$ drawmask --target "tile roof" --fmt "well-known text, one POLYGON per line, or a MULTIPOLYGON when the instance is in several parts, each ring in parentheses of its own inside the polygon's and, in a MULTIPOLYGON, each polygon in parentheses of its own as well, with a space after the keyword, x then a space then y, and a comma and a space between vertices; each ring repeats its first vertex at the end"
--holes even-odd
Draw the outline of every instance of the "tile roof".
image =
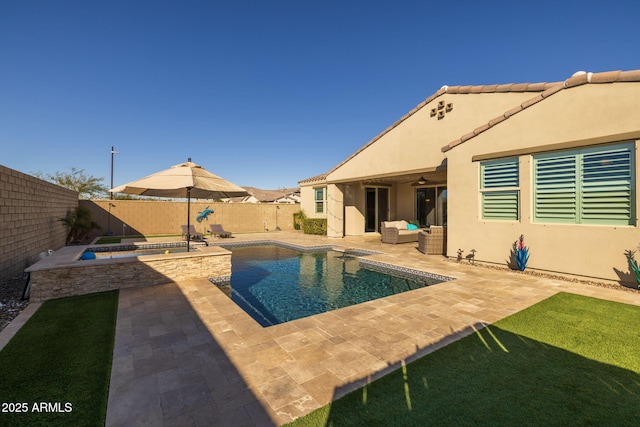
POLYGON ((464 86, 443 86, 436 92, 423 101, 398 120, 352 154, 330 170, 323 174, 318 175, 299 181, 299 184, 322 182, 326 180, 327 176, 372 144, 406 120, 426 105, 435 99, 445 94, 472 94, 502 92, 540 92, 546 90, 551 87, 561 84, 561 82, 551 83, 541 82, 543 83, 533 83, 481 85, 475 86, 468 85, 464 86))
POLYGON ((504 113, 481 126, 442 147, 443 152, 449 151, 456 146, 463 143, 527 108, 545 99, 562 90, 586 84, 595 84, 621 82, 636 82, 640 81, 640 70, 622 71, 615 71, 595 73, 578 72, 568 79, 562 82, 547 84, 540 84, 540 86, 535 86, 535 84, 529 84, 529 87, 534 87, 542 89, 541 93, 504 113))
POLYGON ((300 184, 320 182, 326 181, 327 176, 399 125, 436 98, 445 94, 472 94, 518 92, 537 92, 537 95, 477 128, 443 147, 441 151, 445 152, 485 131, 525 109, 564 89, 591 83, 635 82, 640 80, 640 69, 630 71, 615 71, 595 73, 578 72, 563 82, 515 83, 471 86, 473 85, 444 86, 419 104, 352 154, 330 170, 323 174, 318 175, 299 181, 300 184))
POLYGON ((301 180, 297 183, 301 184, 319 182, 325 181, 327 176, 334 168, 330 171, 325 173, 301 180))

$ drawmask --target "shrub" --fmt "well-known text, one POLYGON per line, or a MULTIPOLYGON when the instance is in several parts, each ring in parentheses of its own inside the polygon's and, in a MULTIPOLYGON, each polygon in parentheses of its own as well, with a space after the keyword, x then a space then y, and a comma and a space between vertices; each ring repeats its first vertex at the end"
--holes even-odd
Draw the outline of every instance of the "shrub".
POLYGON ((294 229, 297 230, 301 230, 303 227, 303 223, 306 218, 307 218, 305 213, 302 210, 298 212, 293 214, 293 221, 294 229))
POLYGON ((308 218, 303 220, 303 230, 304 234, 325 235, 327 234, 327 219, 312 218, 308 218))

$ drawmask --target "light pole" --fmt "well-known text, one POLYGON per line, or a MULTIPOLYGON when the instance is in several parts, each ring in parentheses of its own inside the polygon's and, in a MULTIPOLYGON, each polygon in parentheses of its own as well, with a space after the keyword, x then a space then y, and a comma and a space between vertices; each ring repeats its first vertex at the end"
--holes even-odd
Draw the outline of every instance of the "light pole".
MULTIPOLYGON (((116 154, 120 154, 116 151, 115 150, 113 145, 111 148, 111 172, 110 189, 113 189, 114 166, 114 155, 116 154)), ((113 193, 110 192, 110 200, 114 199, 113 198, 113 193)))
MULTIPOLYGON (((115 151, 114 146, 111 146, 111 172, 110 189, 113 189, 114 164, 114 155, 119 153, 115 151)), ((111 236, 113 233, 111 229, 111 207, 113 206, 111 202, 109 202, 108 217, 108 228, 107 235, 111 236)), ((109 201, 113 200, 113 193, 109 191, 109 201)))

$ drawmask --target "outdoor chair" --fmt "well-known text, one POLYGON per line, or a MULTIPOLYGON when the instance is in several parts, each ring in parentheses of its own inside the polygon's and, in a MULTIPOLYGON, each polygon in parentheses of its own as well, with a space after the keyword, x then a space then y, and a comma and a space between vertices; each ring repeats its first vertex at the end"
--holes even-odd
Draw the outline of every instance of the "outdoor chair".
POLYGON ((403 220, 398 221, 382 221, 380 230, 382 243, 387 243, 394 244, 416 242, 418 241, 419 228, 415 225, 403 220))
POLYGON ((224 238, 232 237, 232 233, 224 230, 221 224, 210 224, 211 232, 211 236, 223 237, 224 238))
POLYGON ((195 226, 192 224, 188 226, 187 225, 183 225, 181 226, 182 230, 182 237, 186 240, 188 236, 190 236, 190 240, 202 240, 203 238, 203 234, 199 232, 196 231, 195 226))

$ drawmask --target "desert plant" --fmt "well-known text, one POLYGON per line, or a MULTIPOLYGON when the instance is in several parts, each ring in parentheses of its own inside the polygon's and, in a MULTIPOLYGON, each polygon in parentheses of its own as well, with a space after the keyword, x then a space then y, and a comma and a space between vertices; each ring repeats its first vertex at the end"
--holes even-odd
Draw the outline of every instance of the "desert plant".
POLYGON ((527 265, 529 258, 529 249, 524 244, 524 235, 520 235, 519 239, 513 244, 512 255, 517 266, 520 271, 524 271, 527 265))
POLYGON ((92 220, 91 211, 85 207, 77 206, 71 211, 67 212, 67 215, 63 218, 58 219, 68 227, 69 231, 66 240, 66 244, 69 245, 73 243, 77 243, 88 237, 90 232, 95 229, 101 229, 102 227, 96 222, 92 220))
POLYGON ((637 283, 640 285, 640 267, 634 257, 634 255, 636 251, 632 250, 628 250, 624 252, 627 258, 631 271, 635 274, 637 283))

